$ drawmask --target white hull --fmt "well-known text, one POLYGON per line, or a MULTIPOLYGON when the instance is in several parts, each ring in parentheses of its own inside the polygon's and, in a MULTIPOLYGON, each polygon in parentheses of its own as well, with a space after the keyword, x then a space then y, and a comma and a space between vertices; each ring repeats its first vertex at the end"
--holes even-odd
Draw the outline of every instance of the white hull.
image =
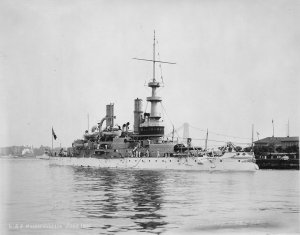
POLYGON ((136 169, 166 169, 183 170, 206 171, 254 171, 258 170, 258 166, 254 163, 247 160, 241 160, 229 158, 217 158, 195 157, 171 157, 161 158, 163 157, 156 158, 152 157, 138 158, 134 157, 128 158, 117 158, 101 159, 92 157, 88 158, 64 157, 50 157, 50 164, 56 165, 79 166, 87 167, 106 168, 136 169))

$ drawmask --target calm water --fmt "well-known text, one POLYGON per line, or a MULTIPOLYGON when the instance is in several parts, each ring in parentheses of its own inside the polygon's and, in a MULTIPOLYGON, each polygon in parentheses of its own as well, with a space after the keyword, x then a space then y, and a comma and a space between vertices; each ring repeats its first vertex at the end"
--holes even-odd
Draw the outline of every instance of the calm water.
POLYGON ((253 173, 219 173, 176 171, 107 170, 67 167, 49 166, 47 160, 23 159, 2 159, 0 160, 1 180, 1 220, 2 234, 134 234, 142 232, 158 234, 240 233, 295 233, 300 232, 299 223, 299 171, 260 171, 253 173))

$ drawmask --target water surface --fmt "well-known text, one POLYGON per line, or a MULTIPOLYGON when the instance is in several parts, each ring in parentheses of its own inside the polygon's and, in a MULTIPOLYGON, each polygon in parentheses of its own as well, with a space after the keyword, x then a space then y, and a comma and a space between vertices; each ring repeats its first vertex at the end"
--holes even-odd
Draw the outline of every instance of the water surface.
POLYGON ((61 166, 50 166, 46 160, 26 159, 1 159, 0 160, 1 169, 1 202, 2 218, 1 227, 4 232, 10 234, 133 234, 140 232, 158 234, 241 233, 300 233, 299 222, 299 171, 262 170, 255 172, 229 172, 223 173, 211 172, 167 171, 159 170, 155 171, 145 170, 109 170, 61 166))

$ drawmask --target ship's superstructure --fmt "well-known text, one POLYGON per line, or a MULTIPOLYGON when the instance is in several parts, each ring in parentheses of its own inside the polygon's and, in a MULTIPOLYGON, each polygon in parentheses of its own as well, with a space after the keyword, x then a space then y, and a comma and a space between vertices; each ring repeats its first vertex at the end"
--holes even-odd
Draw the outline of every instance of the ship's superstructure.
POLYGON ((97 125, 86 131, 83 139, 75 140, 69 150, 67 155, 54 156, 50 157, 51 163, 61 165, 90 166, 96 167, 117 168, 156 169, 174 169, 197 170, 246 170, 253 171, 257 169, 257 165, 253 161, 255 156, 251 154, 242 155, 231 153, 225 153, 218 157, 209 155, 200 148, 192 147, 189 138, 187 146, 172 140, 164 139, 164 126, 159 112, 159 108, 162 98, 156 93, 161 86, 161 83, 155 79, 155 67, 156 63, 162 63, 175 64, 170 62, 158 61, 155 57, 155 34, 154 32, 153 55, 153 60, 133 58, 135 59, 153 62, 153 78, 148 82, 148 86, 151 90, 151 96, 147 97, 146 101, 150 103, 150 113, 143 111, 143 100, 139 98, 134 99, 134 118, 133 129, 130 131, 130 123, 126 122, 120 126, 115 124, 115 119, 114 104, 111 103, 106 106, 106 114, 97 125))

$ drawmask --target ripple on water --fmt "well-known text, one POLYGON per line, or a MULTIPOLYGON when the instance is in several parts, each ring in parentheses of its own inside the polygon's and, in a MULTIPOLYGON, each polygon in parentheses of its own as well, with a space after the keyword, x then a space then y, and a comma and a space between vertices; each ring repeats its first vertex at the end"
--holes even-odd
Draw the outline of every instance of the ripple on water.
MULTIPOLYGON (((4 162, 9 165, 10 172, 16 172, 10 176, 10 186, 6 191, 8 195, 4 205, 7 212, 7 223, 45 223, 49 222, 60 224, 73 223, 86 225, 79 232, 94 234, 136 233, 136 232, 176 234, 189 233, 239 232, 248 233, 260 231, 264 232, 281 233, 286 231, 293 232, 300 232, 298 224, 299 216, 299 171, 259 171, 255 173, 221 173, 174 171, 107 170, 66 167, 56 167, 45 164, 40 161, 16 161, 4 162)), ((72 235, 75 230, 67 229, 63 230, 48 230, 49 234, 67 233, 72 235)), ((38 234, 46 231, 37 229, 33 231, 38 234)))

